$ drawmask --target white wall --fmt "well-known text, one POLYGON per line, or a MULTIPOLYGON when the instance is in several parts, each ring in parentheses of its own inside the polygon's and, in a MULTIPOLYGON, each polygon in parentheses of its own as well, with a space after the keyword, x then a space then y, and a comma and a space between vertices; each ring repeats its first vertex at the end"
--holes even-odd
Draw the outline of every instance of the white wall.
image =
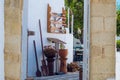
POLYGON ((4 80, 4 0, 0 0, 0 80, 4 80))
MULTIPOLYGON (((62 7, 64 7, 64 0, 51 0, 53 1, 49 0, 29 0, 28 5, 28 10, 26 11, 29 11, 25 13, 27 13, 26 17, 27 15, 27 20, 29 20, 25 23, 23 24, 28 24, 24 27, 28 26, 28 29, 31 30, 35 31, 35 36, 30 36, 29 39, 29 55, 28 53, 29 57, 28 58, 29 60, 28 65, 29 63, 28 72, 29 76, 35 76, 36 68, 35 56, 34 53, 33 42, 32 42, 34 38, 36 40, 38 56, 39 66, 41 66, 41 62, 42 58, 40 58, 41 54, 41 46, 40 42, 39 27, 38 20, 41 19, 42 32, 43 36, 43 41, 44 45, 48 44, 48 42, 46 38, 49 37, 58 38, 66 42, 67 42, 66 48, 70 49, 69 50, 68 57, 68 61, 66 62, 72 62, 73 58, 72 54, 73 52, 73 36, 70 34, 53 34, 47 33, 47 4, 49 3, 52 8, 52 11, 55 12, 59 13, 62 12, 62 7)), ((27 56, 24 54, 23 54, 23 55, 27 56)))
POLYGON ((120 80, 120 52, 116 52, 116 80, 120 80))

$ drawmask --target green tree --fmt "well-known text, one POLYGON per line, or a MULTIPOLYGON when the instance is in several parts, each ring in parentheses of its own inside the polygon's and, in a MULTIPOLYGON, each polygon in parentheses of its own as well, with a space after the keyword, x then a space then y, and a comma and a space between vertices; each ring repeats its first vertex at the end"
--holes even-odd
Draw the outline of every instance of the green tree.
POLYGON ((72 11, 72 12, 74 15, 74 27, 73 31, 74 35, 75 38, 79 38, 79 40, 82 36, 82 34, 78 34, 78 30, 79 28, 82 32, 83 30, 83 16, 84 12, 83 14, 84 10, 83 6, 84 7, 83 1, 85 0, 65 0, 65 4, 67 8, 68 6, 72 11))
POLYGON ((120 36, 120 9, 118 10, 117 11, 117 36, 120 36))
POLYGON ((117 40, 117 48, 120 48, 120 40, 117 40))

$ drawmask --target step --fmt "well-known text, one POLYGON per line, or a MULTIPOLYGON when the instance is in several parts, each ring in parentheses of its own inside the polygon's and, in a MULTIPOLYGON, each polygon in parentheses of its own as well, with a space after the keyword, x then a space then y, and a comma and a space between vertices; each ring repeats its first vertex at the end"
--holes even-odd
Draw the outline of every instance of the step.
POLYGON ((79 72, 72 72, 74 73, 69 73, 61 75, 57 75, 44 77, 35 77, 34 80, 79 80, 79 72))

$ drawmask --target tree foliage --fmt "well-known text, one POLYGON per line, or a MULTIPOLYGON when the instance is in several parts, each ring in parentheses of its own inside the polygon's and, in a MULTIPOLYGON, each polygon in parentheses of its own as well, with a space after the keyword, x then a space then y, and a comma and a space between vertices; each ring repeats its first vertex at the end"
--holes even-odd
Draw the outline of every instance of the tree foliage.
POLYGON ((117 36, 120 36, 120 9, 118 10, 117 11, 117 36))
POLYGON ((82 37, 82 34, 78 34, 78 30, 79 28, 82 32, 83 28, 83 14, 84 10, 83 6, 84 8, 83 3, 84 0, 65 0, 65 3, 66 7, 69 7, 74 15, 74 28, 73 29, 74 37, 81 39, 79 38, 82 37))
POLYGON ((117 48, 120 48, 120 40, 117 40, 117 48))

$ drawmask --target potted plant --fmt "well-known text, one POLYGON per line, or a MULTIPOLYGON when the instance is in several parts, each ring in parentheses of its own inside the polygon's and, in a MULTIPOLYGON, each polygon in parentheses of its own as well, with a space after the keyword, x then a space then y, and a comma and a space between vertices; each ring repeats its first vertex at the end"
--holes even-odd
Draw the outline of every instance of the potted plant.
POLYGON ((49 74, 48 72, 49 76, 54 75, 54 57, 55 57, 57 52, 54 47, 53 47, 50 45, 46 46, 45 46, 43 51, 45 55, 47 58, 48 69, 49 71, 48 70, 49 74))
POLYGON ((68 49, 65 49, 65 46, 62 44, 60 44, 59 54, 60 58, 60 72, 67 73, 67 63, 66 65, 67 58, 66 58, 68 54, 68 49))
POLYGON ((67 64, 68 73, 69 72, 74 72, 79 71, 80 68, 77 63, 73 62, 69 64, 67 64))
POLYGON ((53 47, 50 45, 46 46, 44 46, 44 50, 43 51, 46 57, 49 58, 54 58, 57 52, 54 47, 53 47))
POLYGON ((64 44, 60 44, 59 55, 61 58, 66 58, 68 54, 68 49, 65 49, 65 48, 64 44))

